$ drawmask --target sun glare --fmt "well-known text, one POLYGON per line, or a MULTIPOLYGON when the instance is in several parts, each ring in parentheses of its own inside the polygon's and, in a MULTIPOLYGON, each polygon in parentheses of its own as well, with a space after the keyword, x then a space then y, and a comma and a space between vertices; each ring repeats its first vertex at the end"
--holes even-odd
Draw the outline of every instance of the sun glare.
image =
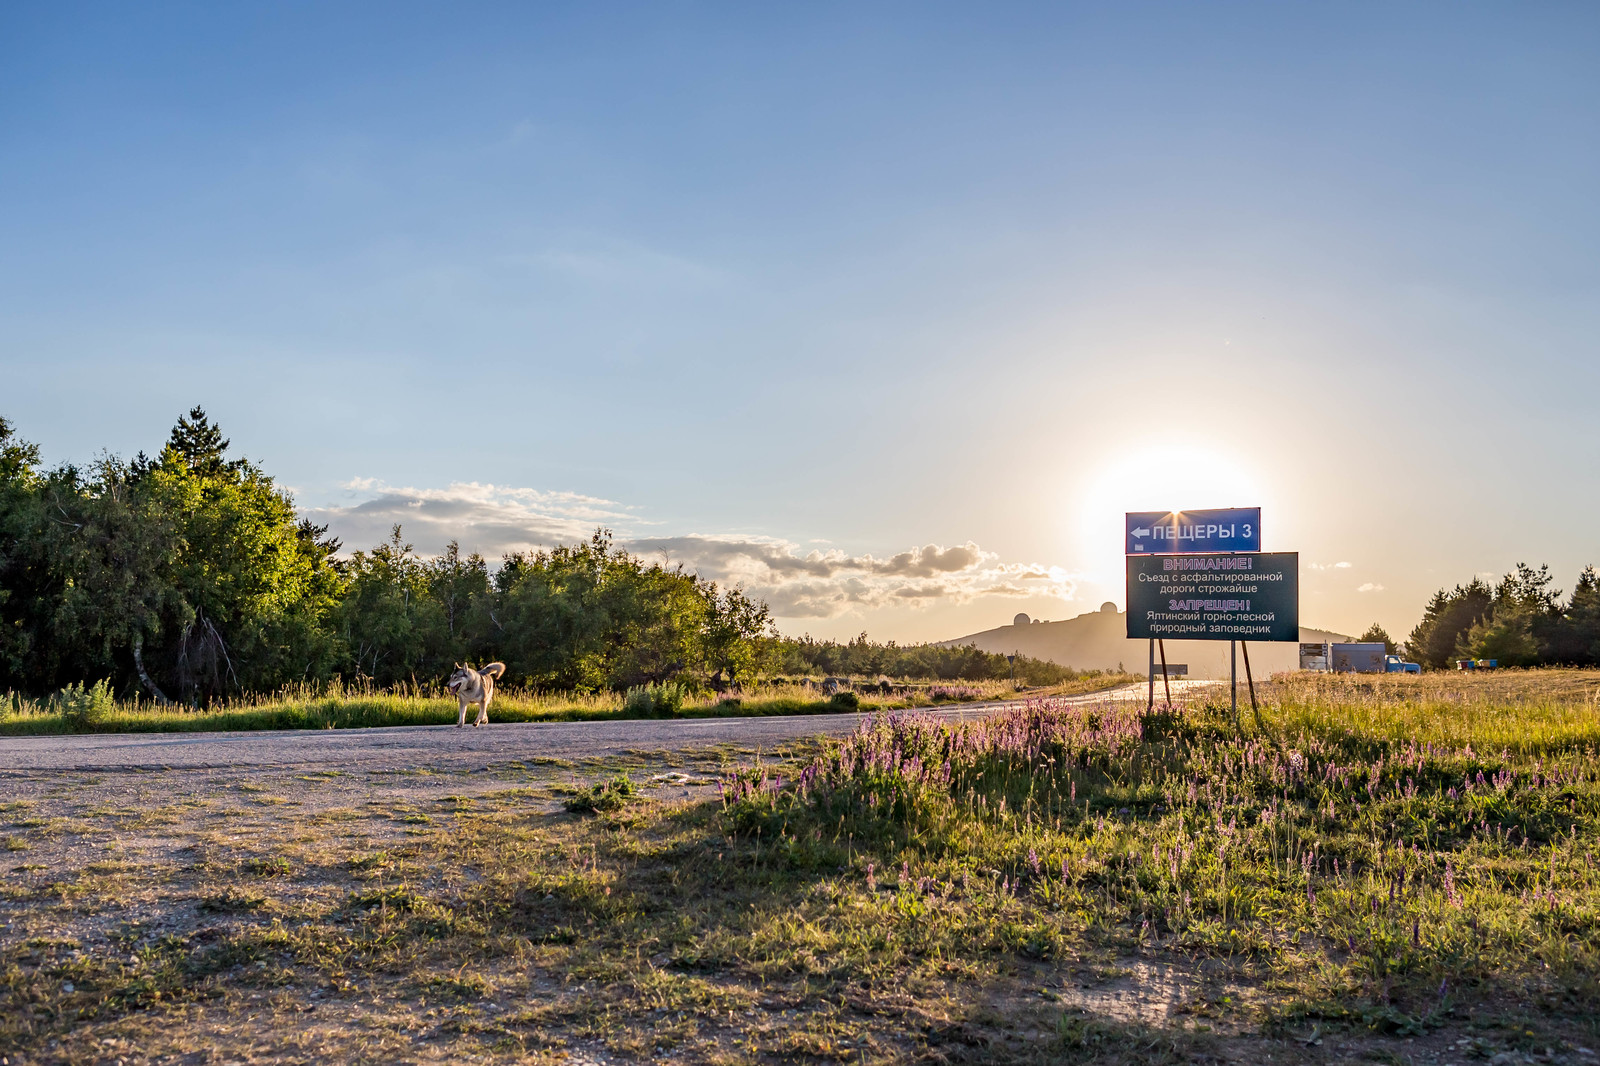
POLYGON ((1094 569, 1119 567, 1118 559, 1123 553, 1123 514, 1129 511, 1164 511, 1235 506, 1268 506, 1262 477, 1252 469, 1225 452, 1204 447, 1167 445, 1151 446, 1110 458, 1067 495, 1064 527, 1076 543, 1079 558, 1095 560, 1094 569))

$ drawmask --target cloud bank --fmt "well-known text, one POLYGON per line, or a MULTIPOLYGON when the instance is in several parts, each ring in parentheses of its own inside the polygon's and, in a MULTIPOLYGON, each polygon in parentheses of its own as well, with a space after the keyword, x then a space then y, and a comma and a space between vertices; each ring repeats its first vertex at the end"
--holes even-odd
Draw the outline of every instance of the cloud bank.
POLYGON ((678 565, 724 585, 741 584, 770 604, 776 617, 794 619, 827 619, 856 610, 934 603, 962 603, 985 597, 1014 598, 1041 596, 1072 600, 1076 590, 1075 576, 1061 568, 1033 563, 1006 562, 972 542, 948 546, 930 543, 886 556, 804 548, 782 538, 694 533, 672 536, 639 535, 633 528, 647 524, 630 507, 596 497, 476 483, 457 483, 441 490, 394 487, 360 478, 344 486, 353 499, 348 504, 303 510, 306 517, 330 527, 350 551, 387 540, 394 525, 402 525, 404 539, 425 554, 437 554, 452 540, 493 560, 504 554, 587 539, 598 525, 616 529, 619 543, 639 556, 678 565))

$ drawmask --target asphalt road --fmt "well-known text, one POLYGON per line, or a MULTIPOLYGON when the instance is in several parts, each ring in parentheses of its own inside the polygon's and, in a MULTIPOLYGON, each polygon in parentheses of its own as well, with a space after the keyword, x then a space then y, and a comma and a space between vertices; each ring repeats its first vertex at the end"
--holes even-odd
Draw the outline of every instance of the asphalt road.
MULTIPOLYGON (((0 737, 0 770, 30 773, 249 768, 258 770, 337 769, 343 771, 394 771, 422 767, 438 770, 463 769, 543 758, 584 759, 640 752, 684 751, 730 745, 742 748, 770 747, 804 736, 849 733, 866 715, 840 714, 776 717, 491 724, 485 727, 419 726, 351 730, 275 731, 0 737)), ((980 716, 1006 704, 988 703, 929 709, 936 716, 954 719, 980 716)), ((1072 698, 1073 703, 1145 698, 1143 684, 1072 698)), ((1175 682, 1174 688, 1192 689, 1207 682, 1175 682)))

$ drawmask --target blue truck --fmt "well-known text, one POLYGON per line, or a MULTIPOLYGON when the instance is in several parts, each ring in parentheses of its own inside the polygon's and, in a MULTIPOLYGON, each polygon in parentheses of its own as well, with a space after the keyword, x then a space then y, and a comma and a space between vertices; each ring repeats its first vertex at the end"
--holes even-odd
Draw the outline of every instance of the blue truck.
POLYGON ((1300 644, 1301 668, 1339 673, 1351 672, 1368 673, 1421 673, 1419 664, 1406 661, 1401 656, 1388 654, 1386 646, 1383 642, 1354 642, 1348 643, 1300 644))

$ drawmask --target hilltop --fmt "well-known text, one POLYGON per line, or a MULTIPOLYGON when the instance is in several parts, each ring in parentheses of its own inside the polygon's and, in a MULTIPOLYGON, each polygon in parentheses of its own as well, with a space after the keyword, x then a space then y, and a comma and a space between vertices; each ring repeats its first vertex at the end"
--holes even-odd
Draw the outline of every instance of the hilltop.
MULTIPOLYGON (((941 647, 973 646, 985 652, 1017 653, 1080 669, 1123 669, 1140 673, 1147 668, 1148 645, 1144 639, 1127 639, 1125 613, 1117 610, 1115 603, 1107 602, 1099 610, 1061 621, 1038 621, 1019 614, 1012 624, 942 642, 941 647)), ((1188 664, 1190 678, 1227 678, 1229 645, 1222 641, 1166 641, 1166 657, 1169 664, 1188 664)), ((1251 642, 1248 649, 1255 676, 1265 678, 1274 672, 1298 669, 1298 648, 1292 643, 1251 642)), ((1299 640, 1307 642, 1348 641, 1348 635, 1302 626, 1299 640)), ((1239 669, 1242 677, 1244 669, 1241 657, 1239 669)))

